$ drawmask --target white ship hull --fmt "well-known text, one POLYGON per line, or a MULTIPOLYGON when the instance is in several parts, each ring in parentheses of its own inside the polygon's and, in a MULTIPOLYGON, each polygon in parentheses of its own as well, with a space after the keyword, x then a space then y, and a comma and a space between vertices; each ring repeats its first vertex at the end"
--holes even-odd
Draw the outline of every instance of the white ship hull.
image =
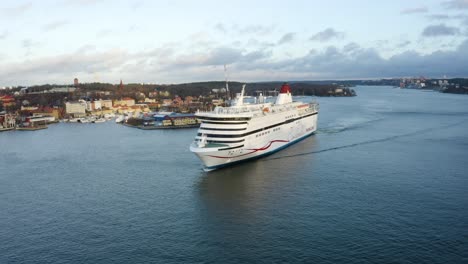
MULTIPOLYGON (((293 119, 294 121, 276 125, 266 126, 270 127, 257 132, 248 132, 241 145, 243 147, 228 147, 224 146, 218 147, 198 147, 196 143, 191 145, 190 150, 198 156, 204 165, 207 171, 216 169, 253 159, 259 158, 273 153, 283 149, 309 136, 315 132, 317 128, 317 112, 293 119)), ((265 117, 265 119, 278 119, 276 118, 269 118, 265 117)), ((287 112, 282 115, 287 115, 287 112)), ((201 132, 204 129, 200 128, 201 132)))

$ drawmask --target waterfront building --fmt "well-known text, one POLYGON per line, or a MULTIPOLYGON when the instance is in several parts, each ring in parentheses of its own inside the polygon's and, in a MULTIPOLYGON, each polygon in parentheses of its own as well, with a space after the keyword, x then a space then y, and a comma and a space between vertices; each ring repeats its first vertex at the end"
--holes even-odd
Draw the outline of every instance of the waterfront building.
POLYGON ((102 109, 96 109, 90 112, 91 115, 96 116, 102 116, 108 114, 106 115, 110 115, 114 113, 114 110, 112 109, 108 109, 104 108, 102 109))
POLYGON ((86 102, 82 100, 78 101, 80 102, 66 102, 65 105, 66 114, 77 116, 81 116, 85 115, 86 111, 86 102))
POLYGON ((92 101, 86 101, 86 111, 90 112, 90 111, 94 110, 92 101))
POLYGON ((162 104, 164 106, 171 106, 172 104, 172 100, 170 99, 163 99, 162 104))
POLYGON ((51 121, 57 120, 61 118, 63 114, 63 108, 59 107, 42 107, 30 112, 32 112, 33 116, 37 116, 52 117, 55 119, 51 121))
POLYGON ((14 106, 16 104, 15 102, 15 98, 13 96, 9 95, 3 95, 5 96, 0 96, 0 100, 2 103, 4 107, 14 106))
POLYGON ((5 112, 0 112, 0 132, 14 129, 16 125, 16 116, 12 114, 8 114, 5 112))
POLYGON ((127 106, 131 107, 131 106, 135 105, 135 100, 132 98, 126 97, 119 100, 114 101, 113 105, 114 107, 117 106, 127 106))
POLYGON ((112 109, 113 108, 113 104, 112 100, 104 100, 100 99, 99 101, 101 105, 101 109, 102 108, 112 109))

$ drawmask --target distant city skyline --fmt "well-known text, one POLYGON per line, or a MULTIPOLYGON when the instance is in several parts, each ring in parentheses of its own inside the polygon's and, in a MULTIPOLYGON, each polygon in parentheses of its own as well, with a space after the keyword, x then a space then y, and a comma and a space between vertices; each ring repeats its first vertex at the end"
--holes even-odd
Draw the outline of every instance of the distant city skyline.
POLYGON ((468 0, 360 1, 280 1, 276 0, 246 1, 121 1, 99 0, 15 1, 5 0, 0 5, 0 87, 51 83, 72 84, 75 77, 81 82, 100 82, 119 83, 121 79, 126 83, 176 83, 219 80, 224 80, 223 65, 228 65, 228 79, 235 81, 258 81, 348 79, 363 79, 420 76, 433 77, 468 77, 468 0))

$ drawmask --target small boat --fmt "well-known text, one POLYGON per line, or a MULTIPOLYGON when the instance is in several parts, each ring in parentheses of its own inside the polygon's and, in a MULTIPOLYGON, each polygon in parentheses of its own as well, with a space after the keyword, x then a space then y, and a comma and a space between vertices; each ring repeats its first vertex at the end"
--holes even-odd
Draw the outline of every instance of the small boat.
POLYGON ((125 116, 124 115, 120 115, 116 118, 115 122, 117 123, 121 123, 125 121, 125 116))
POLYGON ((106 119, 104 118, 97 118, 99 119, 92 120, 91 123, 102 123, 106 122, 106 119))
POLYGON ((45 125, 41 125, 37 126, 28 126, 20 127, 22 126, 16 127, 16 130, 23 131, 33 131, 45 129, 49 128, 45 125))
POLYGON ((80 118, 76 121, 79 123, 88 123, 91 121, 85 118, 80 118))

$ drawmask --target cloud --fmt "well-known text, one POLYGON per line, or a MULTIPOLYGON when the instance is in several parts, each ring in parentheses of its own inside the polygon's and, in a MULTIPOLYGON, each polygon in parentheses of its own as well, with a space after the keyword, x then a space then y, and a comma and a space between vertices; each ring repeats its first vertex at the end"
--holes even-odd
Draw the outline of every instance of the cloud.
POLYGON ((280 45, 293 41, 295 37, 295 33, 290 32, 285 34, 279 39, 278 44, 279 45, 280 45))
POLYGON ((331 46, 320 52, 311 52, 303 57, 289 61, 289 65, 294 65, 289 70, 301 73, 305 76, 320 76, 320 78, 342 79, 347 78, 371 78, 388 77, 417 76, 422 75, 435 77, 445 75, 467 77, 468 60, 463 59, 468 56, 468 38, 454 50, 450 51, 437 51, 430 54, 424 55, 414 51, 407 51, 393 56, 388 59, 384 59, 375 49, 361 47, 355 44, 349 44, 341 49, 331 46))
MULTIPOLYGON (((418 76, 436 77, 445 75, 452 76, 467 77, 468 59, 468 38, 455 49, 424 54, 411 50, 398 53, 389 58, 384 58, 375 48, 366 48, 352 41, 341 47, 332 45, 320 50, 313 49, 300 56, 281 59, 273 56, 273 50, 267 49, 246 50, 242 48, 225 46, 209 47, 201 51, 187 50, 171 47, 157 48, 136 53, 132 53, 119 49, 98 52, 94 46, 84 46, 71 53, 28 60, 17 63, 0 62, 0 85, 7 85, 53 83, 68 83, 77 75, 81 80, 115 82, 122 78, 128 82, 150 82, 165 83, 202 81, 223 79, 222 64, 229 64, 231 80, 244 81, 289 80, 324 79, 349 79, 418 76)), ((404 41, 400 45, 405 48, 411 43, 404 41)), ((27 46, 31 45, 31 41, 26 41, 27 46)))
POLYGON ((464 26, 468 26, 468 16, 466 17, 462 20, 462 23, 464 26))
POLYGON ((66 80, 79 73, 83 73, 92 74, 96 72, 111 72, 117 67, 123 64, 128 57, 127 53, 121 50, 111 50, 106 52, 84 53, 76 53, 66 54, 48 57, 44 57, 31 60, 27 60, 20 63, 0 64, 0 79, 12 83, 16 83, 20 80, 24 81, 26 75, 30 83, 45 83, 43 82, 55 83, 59 80, 66 80))
POLYGON ((96 34, 96 37, 99 38, 107 37, 108 36, 112 35, 113 31, 110 29, 103 29, 99 30, 96 34))
POLYGON ((223 33, 227 33, 227 30, 225 26, 223 26, 225 25, 221 23, 217 23, 214 27, 214 29, 223 33))
POLYGON ((52 31, 56 29, 64 26, 68 24, 69 24, 69 22, 65 20, 61 20, 53 22, 44 25, 42 28, 45 31, 52 31))
POLYGON ((273 30, 274 27, 272 26, 255 25, 251 25, 239 28, 236 24, 232 27, 241 34, 249 34, 262 35, 266 35, 270 34, 273 30))
POLYGON ((0 40, 6 39, 8 37, 9 33, 8 31, 4 31, 4 32, 0 34, 0 40))
POLYGON ((1 13, 3 16, 12 17, 13 17, 21 15, 32 8, 32 4, 31 2, 27 2, 25 3, 14 7, 6 8, 1 9, 1 13))
POLYGON ((428 12, 428 8, 426 7, 417 7, 415 8, 409 8, 405 9, 400 12, 402 14, 407 14, 422 13, 426 13, 428 12))
POLYGON ((65 4, 70 5, 84 6, 89 5, 93 5, 103 1, 104 0, 66 0, 65 3, 65 4))
POLYGON ((130 8, 131 6, 131 9, 135 10, 139 8, 141 8, 145 5, 144 4, 142 1, 139 1, 131 3, 130 8))
POLYGON ((398 48, 403 48, 411 44, 411 41, 404 41, 398 44, 397 45, 398 48))
POLYGON ((428 37, 450 36, 456 35, 460 33, 459 29, 455 27, 446 26, 445 24, 441 24, 437 25, 433 25, 427 26, 423 31, 421 36, 428 37))
POLYGON ((40 43, 36 42, 35 42, 31 39, 23 39, 22 44, 23 47, 27 49, 31 48, 32 47, 36 46, 40 43))
POLYGON ((356 43, 354 42, 352 42, 347 44, 343 47, 343 51, 346 53, 352 53, 356 51, 359 51, 360 50, 360 46, 356 43))
POLYGON ((446 1, 442 3, 442 5, 449 9, 468 9, 468 0, 449 0, 451 1, 446 1))
POLYGON ((446 14, 435 14, 427 16, 429 19, 434 20, 447 20, 452 18, 452 17, 446 14))
POLYGON ((314 41, 325 42, 329 41, 333 39, 340 39, 344 38, 344 33, 342 32, 337 31, 332 28, 328 28, 323 31, 317 33, 310 38, 310 40, 314 41))
POLYGON ((208 53, 205 59, 202 63, 204 65, 219 65, 228 64, 232 63, 236 61, 242 56, 242 52, 238 49, 226 47, 221 47, 212 50, 208 53))

